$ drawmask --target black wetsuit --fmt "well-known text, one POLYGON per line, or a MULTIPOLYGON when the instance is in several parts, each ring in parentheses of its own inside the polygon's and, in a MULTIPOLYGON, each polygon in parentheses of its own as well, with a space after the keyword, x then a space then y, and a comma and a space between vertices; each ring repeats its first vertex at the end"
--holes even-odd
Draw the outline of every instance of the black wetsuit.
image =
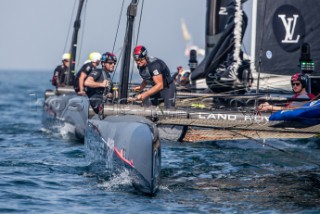
POLYGON ((104 91, 106 94, 104 95, 106 95, 111 92, 113 87, 112 88, 111 78, 109 73, 105 72, 101 69, 93 69, 95 70, 91 71, 87 78, 90 77, 92 77, 93 78, 95 82, 103 82, 104 80, 108 80, 110 84, 108 88, 103 87, 93 88, 89 87, 85 87, 86 94, 87 94, 90 100, 90 104, 96 114, 97 113, 99 112, 99 109, 103 101, 103 97, 104 91))
POLYGON ((74 84, 74 88, 76 92, 79 92, 80 88, 79 87, 79 78, 82 72, 86 74, 88 76, 92 70, 96 69, 95 68, 92 63, 93 62, 89 62, 85 64, 84 64, 78 72, 75 77, 74 84))
MULTIPOLYGON (((67 69, 64 65, 60 65, 55 68, 52 81, 52 85, 57 86, 58 86, 59 83, 60 87, 62 85, 68 85, 67 82, 68 68, 67 69)), ((74 73, 71 73, 70 78, 70 85, 73 85, 74 79, 74 73)))
POLYGON ((156 84, 153 80, 153 76, 156 76, 162 74, 163 80, 163 84, 164 88, 159 92, 151 96, 150 95, 152 105, 156 106, 160 104, 159 103, 164 101, 165 105, 166 108, 170 108, 175 106, 176 87, 172 78, 170 75, 170 71, 166 64, 161 60, 156 58, 148 58, 148 62, 147 66, 143 67, 138 67, 140 76, 149 84, 153 86, 156 84))

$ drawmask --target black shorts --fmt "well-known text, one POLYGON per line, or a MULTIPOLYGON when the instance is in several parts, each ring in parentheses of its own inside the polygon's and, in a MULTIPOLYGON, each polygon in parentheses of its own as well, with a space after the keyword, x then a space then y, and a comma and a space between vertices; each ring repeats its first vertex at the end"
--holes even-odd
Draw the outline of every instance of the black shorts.
POLYGON ((176 88, 174 82, 171 82, 171 83, 168 88, 165 88, 158 93, 151 96, 150 95, 150 100, 152 105, 156 106, 163 102, 166 108, 170 108, 175 107, 176 93, 176 88))
POLYGON ((95 113, 98 114, 98 113, 100 109, 101 108, 102 108, 103 99, 103 95, 101 94, 92 94, 94 95, 90 96, 89 97, 90 104, 95 113))

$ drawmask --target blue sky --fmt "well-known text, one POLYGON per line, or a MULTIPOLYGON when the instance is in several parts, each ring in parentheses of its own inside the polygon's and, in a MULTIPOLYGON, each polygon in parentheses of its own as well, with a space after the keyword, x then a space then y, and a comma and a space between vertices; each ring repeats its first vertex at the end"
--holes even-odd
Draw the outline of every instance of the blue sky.
MULTIPOLYGON (((9 0, 1 2, 0 13, 0 24, 1 28, 0 41, 0 70, 28 70, 51 71, 60 62, 62 54, 70 49, 70 38, 72 34, 70 30, 70 19, 73 27, 74 17, 71 16, 74 6, 75 0, 9 0)), ((146 46, 150 55, 158 57, 166 61, 173 73, 178 64, 187 67, 188 59, 184 54, 185 46, 181 31, 181 19, 184 18, 187 24, 188 29, 192 36, 194 44, 204 48, 205 36, 205 24, 206 0, 145 0, 140 32, 138 43, 146 46)), ((114 42, 122 3, 122 0, 89 0, 86 7, 85 15, 85 19, 82 19, 82 31, 80 31, 80 53, 79 66, 87 59, 90 52, 94 51, 103 52, 111 50, 114 42)), ((125 27, 127 6, 132 0, 125 0, 125 6, 115 49, 115 53, 118 55, 122 46, 125 27)))

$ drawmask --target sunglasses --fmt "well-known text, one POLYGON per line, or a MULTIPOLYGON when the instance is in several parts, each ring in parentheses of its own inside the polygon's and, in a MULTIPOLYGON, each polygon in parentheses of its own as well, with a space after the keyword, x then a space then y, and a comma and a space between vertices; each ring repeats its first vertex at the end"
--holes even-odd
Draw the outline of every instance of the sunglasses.
POLYGON ((189 73, 186 73, 182 76, 185 77, 189 77, 189 73))
POLYGON ((292 83, 292 86, 300 86, 302 84, 300 83, 292 83))
POLYGON ((108 64, 116 64, 116 62, 105 62, 108 64))
POLYGON ((141 62, 145 59, 143 58, 139 58, 141 59, 137 59, 134 61, 139 62, 141 62))

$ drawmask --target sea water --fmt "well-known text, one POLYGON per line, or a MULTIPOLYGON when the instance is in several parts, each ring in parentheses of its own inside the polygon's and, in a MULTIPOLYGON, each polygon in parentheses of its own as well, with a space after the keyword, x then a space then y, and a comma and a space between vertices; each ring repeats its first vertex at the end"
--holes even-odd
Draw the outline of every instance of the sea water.
POLYGON ((0 200, 0 213, 320 213, 320 139, 282 140, 264 140, 220 141, 192 144, 183 144, 175 142, 162 142, 162 165, 160 189, 156 196, 150 197, 139 193, 132 187, 128 172, 124 171, 118 174, 108 173, 103 167, 87 162, 84 144, 73 139, 68 134, 68 126, 57 127, 56 132, 44 129, 41 122, 42 114, 43 94, 46 89, 51 88, 50 83, 51 72, 13 71, 0 71, 0 78, 0 200))

